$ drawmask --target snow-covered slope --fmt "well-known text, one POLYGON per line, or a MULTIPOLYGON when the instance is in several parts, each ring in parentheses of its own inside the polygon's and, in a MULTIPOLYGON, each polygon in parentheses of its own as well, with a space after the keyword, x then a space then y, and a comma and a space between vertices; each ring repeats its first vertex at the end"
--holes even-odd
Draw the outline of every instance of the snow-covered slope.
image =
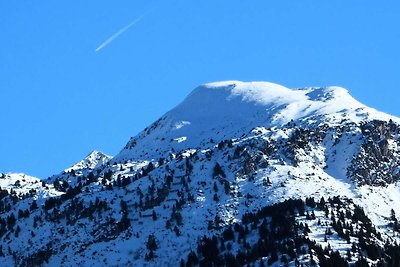
POLYGON ((0 173, 0 189, 8 190, 8 193, 12 193, 17 196, 21 198, 32 196, 40 196, 40 198, 46 198, 50 197, 59 196, 60 192, 56 191, 53 186, 44 183, 38 178, 34 177, 21 173, 12 173, 4 174, 0 173))
POLYGON ((90 152, 87 157, 75 164, 71 167, 65 170, 65 172, 69 172, 73 170, 77 171, 85 169, 95 169, 101 166, 106 164, 112 157, 105 154, 99 151, 94 150, 95 151, 90 152))
POLYGON ((346 89, 338 87, 314 87, 291 89, 271 83, 227 81, 208 84, 198 87, 180 104, 129 141, 119 154, 112 158, 96 151, 73 166, 45 181, 19 174, 0 175, 0 255, 4 266, 175 266, 179 264, 187 266, 286 266, 348 266, 400 266, 400 226, 397 219, 400 212, 400 120, 366 106, 354 99, 346 89))
POLYGON ((283 86, 267 82, 250 82, 227 81, 206 84, 197 88, 179 105, 167 113, 158 120, 135 137, 131 139, 115 160, 120 161, 139 158, 148 159, 160 157, 171 149, 178 150, 189 148, 206 147, 211 139, 216 142, 226 139, 236 138, 258 125, 266 128, 279 127, 291 121, 301 121, 306 120, 307 123, 327 123, 333 125, 345 122, 358 122, 368 119, 397 119, 367 107, 353 98, 346 89, 339 87, 315 87, 296 89, 290 89, 283 86))

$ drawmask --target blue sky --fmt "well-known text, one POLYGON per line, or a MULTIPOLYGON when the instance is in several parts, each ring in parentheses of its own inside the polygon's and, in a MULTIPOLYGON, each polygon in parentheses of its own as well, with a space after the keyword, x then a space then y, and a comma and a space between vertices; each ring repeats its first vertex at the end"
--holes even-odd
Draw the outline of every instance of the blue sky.
POLYGON ((265 80, 291 87, 337 85, 348 88, 353 96, 368 105, 392 114, 399 116, 400 78, 400 1, 322 1, 318 0, 290 1, 286 0, 266 1, 220 0, 98 1, 49 1, 0 1, 0 108, 0 172, 22 172, 43 178, 63 170, 96 148, 114 156, 131 137, 178 103, 197 85, 216 80, 265 80), (123 27, 144 14, 142 19, 100 51, 94 51, 105 40, 123 27))

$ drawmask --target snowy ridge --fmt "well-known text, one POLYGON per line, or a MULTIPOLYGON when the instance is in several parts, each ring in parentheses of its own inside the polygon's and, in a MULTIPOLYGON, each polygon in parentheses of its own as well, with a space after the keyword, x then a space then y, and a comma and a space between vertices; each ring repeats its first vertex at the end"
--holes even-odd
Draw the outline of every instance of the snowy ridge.
POLYGON ((44 198, 58 196, 62 194, 59 191, 55 190, 54 186, 47 184, 43 184, 41 179, 34 177, 21 173, 12 173, 4 174, 0 173, 0 188, 8 191, 9 193, 13 192, 16 196, 23 197, 27 195, 37 195, 41 203, 44 198))
POLYGON ((95 169, 107 163, 112 157, 105 154, 99 151, 94 150, 90 153, 89 153, 87 157, 75 164, 71 167, 65 170, 65 172, 69 172, 72 170, 76 170, 74 171, 85 169, 95 169))
POLYGON ((400 261, 400 225, 398 221, 400 210, 400 120, 366 106, 354 99, 346 89, 338 87, 312 87, 293 89, 267 82, 252 82, 227 81, 207 84, 198 87, 180 104, 129 141, 114 159, 96 150, 70 168, 46 181, 20 174, 0 175, 0 257, 4 266, 162 266, 267 266, 397 266, 400 261))
POLYGON ((309 123, 319 123, 328 122, 332 125, 341 123, 345 121, 358 123, 363 120, 371 119, 400 120, 391 116, 367 107, 353 98, 346 89, 339 87, 317 87, 294 89, 290 89, 283 86, 267 82, 250 82, 226 81, 202 85, 191 92, 183 102, 160 118, 159 120, 132 139, 115 159, 117 161, 139 158, 147 159, 156 158, 172 149, 177 150, 186 149, 192 147, 203 147, 211 139, 217 142, 222 140, 236 137, 241 133, 247 132, 255 126, 262 126, 266 128, 278 127, 292 121, 301 121, 305 120, 309 123))

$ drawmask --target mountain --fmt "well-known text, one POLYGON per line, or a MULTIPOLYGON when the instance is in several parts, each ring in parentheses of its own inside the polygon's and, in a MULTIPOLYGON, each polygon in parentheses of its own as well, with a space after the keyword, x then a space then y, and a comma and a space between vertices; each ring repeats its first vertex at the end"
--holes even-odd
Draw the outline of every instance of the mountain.
POLYGON ((32 178, 22 180, 23 175, 2 175, 0 179, 0 253, 6 266, 89 266, 97 264, 103 266, 214 266, 301 266, 400 266, 400 229, 397 216, 400 212, 400 139, 400 119, 366 106, 354 99, 346 89, 338 87, 314 87, 291 89, 272 83, 227 81, 202 85, 192 91, 185 100, 130 140, 114 158, 95 151, 82 161, 45 181, 32 178))
POLYGON ((82 160, 75 164, 71 167, 65 170, 65 172, 69 172, 73 170, 75 171, 86 170, 90 170, 98 168, 107 163, 112 157, 107 155, 102 152, 94 150, 90 153, 82 160))
POLYGON ((150 159, 161 156, 171 149, 178 150, 197 147, 207 147, 208 141, 212 139, 217 142, 226 139, 240 137, 243 133, 247 133, 256 126, 266 128, 279 127, 293 121, 304 123, 327 123, 332 126, 345 122, 353 122, 358 123, 363 120, 379 119, 390 120, 395 118, 367 107, 353 98, 346 89, 337 87, 289 89, 280 85, 264 82, 255 82, 247 83, 235 81, 227 81, 207 84, 197 88, 178 106, 163 116, 137 136, 131 139, 119 155, 114 158, 119 161, 129 159, 143 158, 150 159))
POLYGON ((25 174, 21 173, 12 173, 4 174, 0 173, 0 189, 6 190, 14 195, 20 199, 25 198, 30 198, 35 197, 39 199, 39 200, 43 200, 50 197, 55 197, 60 195, 61 193, 54 189, 55 188, 51 185, 42 186, 42 181, 38 178, 29 176, 25 174))

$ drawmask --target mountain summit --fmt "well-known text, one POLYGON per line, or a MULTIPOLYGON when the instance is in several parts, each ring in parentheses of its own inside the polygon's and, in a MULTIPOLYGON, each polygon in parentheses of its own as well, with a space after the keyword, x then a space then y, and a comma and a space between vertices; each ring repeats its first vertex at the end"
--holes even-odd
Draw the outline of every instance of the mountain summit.
POLYGON ((400 120, 366 106, 354 99, 346 89, 338 87, 313 87, 290 89, 274 83, 227 81, 202 85, 189 94, 184 101, 130 140, 114 159, 96 150, 70 168, 44 181, 21 174, 0 174, 0 256, 5 266, 178 266, 360 266, 400 266, 400 158, 400 120))
POLYGON ((148 159, 161 156, 172 149, 177 150, 193 147, 206 147, 211 139, 216 142, 226 139, 235 138, 250 131, 252 128, 261 126, 267 128, 280 127, 290 122, 313 123, 328 123, 332 125, 347 122, 353 122, 357 123, 363 120, 374 119, 397 119, 388 115, 367 107, 353 98, 346 89, 334 86, 330 87, 311 87, 296 89, 290 89, 280 85, 268 82, 253 82, 226 81, 205 84, 196 88, 187 96, 185 100, 135 137, 130 140, 120 154, 116 156, 114 160, 123 160, 139 158, 148 159))
POLYGON ((112 157, 107 155, 102 152, 95 150, 90 153, 82 160, 75 164, 71 167, 65 170, 66 172, 73 171, 71 170, 77 171, 85 169, 94 169, 99 167, 107 163, 112 157))

